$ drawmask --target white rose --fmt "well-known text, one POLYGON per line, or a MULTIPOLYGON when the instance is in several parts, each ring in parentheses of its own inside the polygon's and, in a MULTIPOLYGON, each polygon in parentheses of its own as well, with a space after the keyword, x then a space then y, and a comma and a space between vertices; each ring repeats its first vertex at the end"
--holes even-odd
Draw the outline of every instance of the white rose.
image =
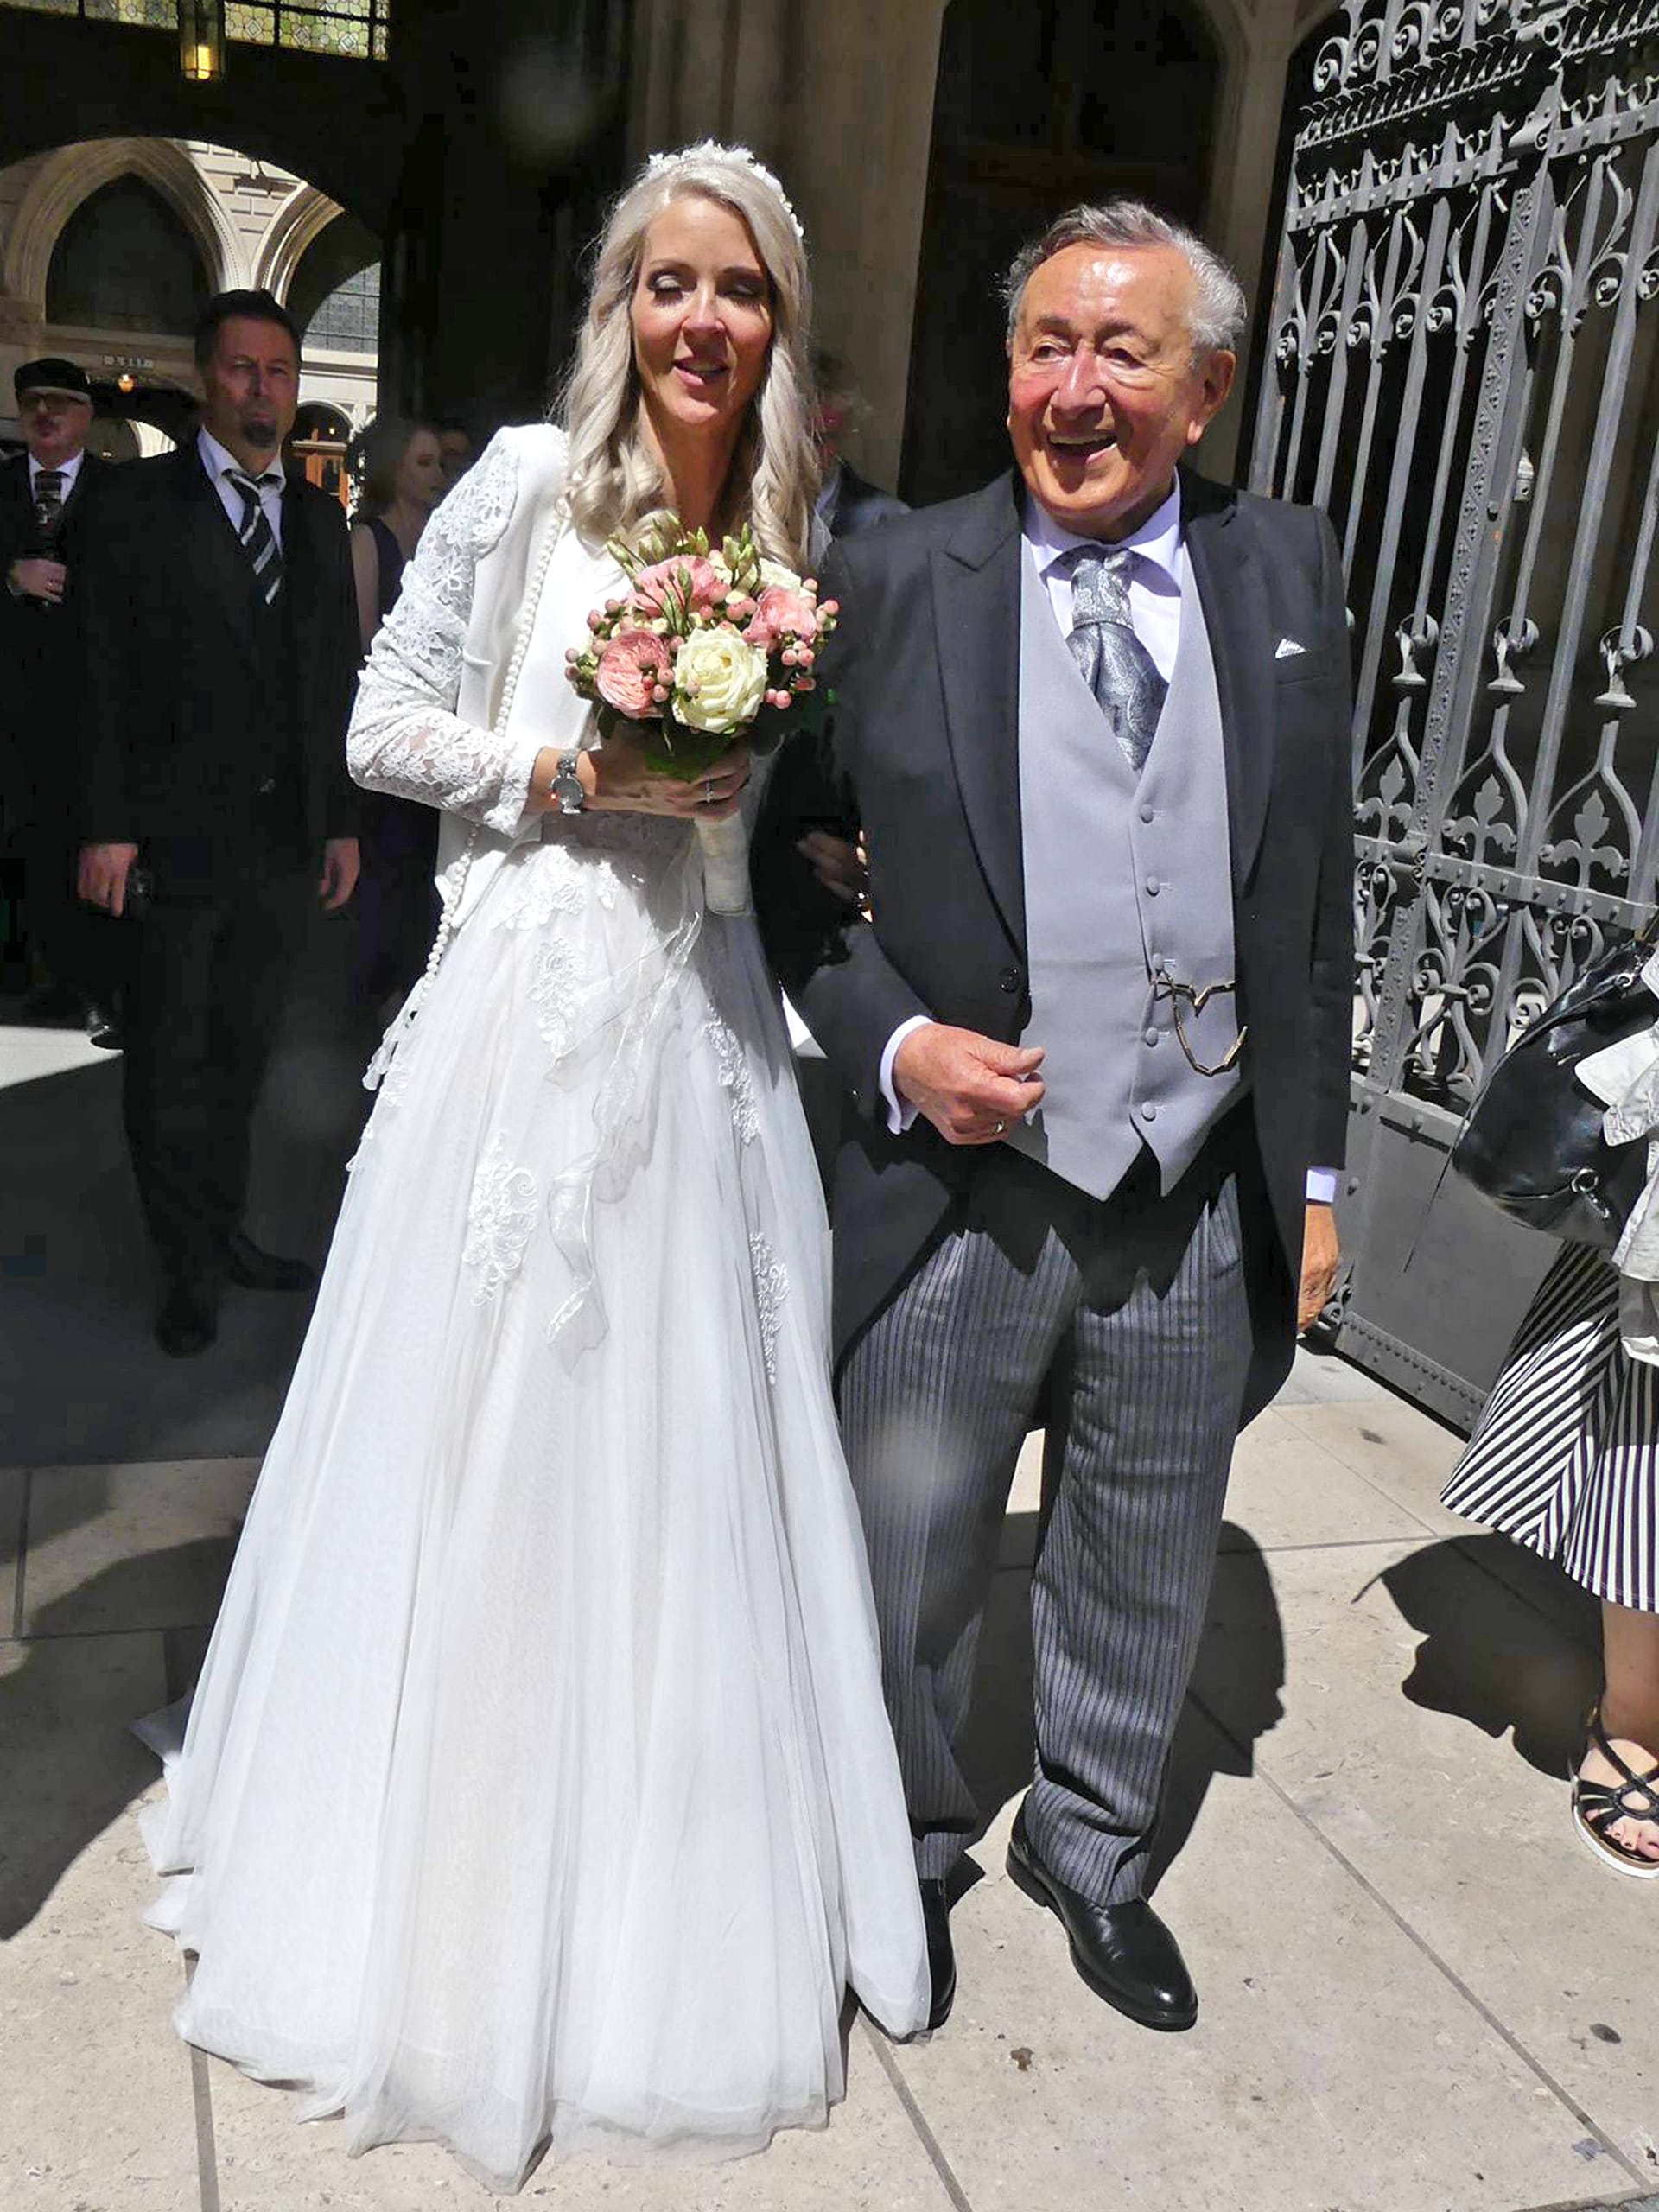
POLYGON ((761 702, 767 683, 767 657, 732 630, 709 629, 695 632, 683 642, 675 662, 673 712, 688 727, 710 734, 735 734, 751 722, 761 702))
POLYGON ((800 587, 802 579, 791 570, 769 558, 762 557, 758 563, 761 588, 779 587, 798 590, 800 587))

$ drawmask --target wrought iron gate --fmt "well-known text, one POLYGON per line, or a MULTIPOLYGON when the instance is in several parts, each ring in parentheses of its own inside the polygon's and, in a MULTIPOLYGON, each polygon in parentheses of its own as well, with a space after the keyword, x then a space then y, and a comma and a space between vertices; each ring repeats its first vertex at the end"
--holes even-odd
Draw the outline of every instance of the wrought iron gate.
POLYGON ((1659 521, 1659 0, 1348 0, 1343 29, 1319 52, 1313 96, 1298 119, 1250 480, 1257 489, 1327 506, 1343 543, 1355 632, 1357 966, 1347 1240, 1352 1255, 1341 1348, 1466 1426, 1552 1247, 1506 1224, 1450 1178, 1429 1209, 1450 1140, 1491 1055, 1604 944, 1649 908, 1659 861, 1659 678, 1655 544, 1659 521))

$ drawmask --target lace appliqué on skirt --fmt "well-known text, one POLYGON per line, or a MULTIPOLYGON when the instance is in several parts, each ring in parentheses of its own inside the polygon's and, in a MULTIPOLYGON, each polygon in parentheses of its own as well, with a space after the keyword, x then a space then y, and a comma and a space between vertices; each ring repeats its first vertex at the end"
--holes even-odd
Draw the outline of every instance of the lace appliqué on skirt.
POLYGON ((714 1048, 718 1065, 720 1084, 730 1097, 734 1129, 742 1145, 753 1144, 759 1132, 759 1119, 753 1079, 741 1044, 728 1023, 717 1014, 711 1014, 702 1032, 714 1048))
POLYGON ((562 1058, 570 1046, 581 999, 582 972, 581 959, 573 944, 556 937, 540 945, 536 953, 530 996, 539 1033, 555 1059, 562 1058))
POLYGON ((525 1248, 536 1226, 539 1211, 536 1179, 528 1169, 512 1167, 499 1134, 476 1172, 467 1215, 467 1235, 462 1255, 464 1264, 478 1273, 472 1301, 480 1306, 494 1300, 521 1268, 525 1248))
POLYGON ((766 1375, 769 1384, 777 1382, 776 1345, 780 1326, 781 1306, 788 1291, 788 1272, 763 1231, 752 1232, 749 1246, 766 1375))

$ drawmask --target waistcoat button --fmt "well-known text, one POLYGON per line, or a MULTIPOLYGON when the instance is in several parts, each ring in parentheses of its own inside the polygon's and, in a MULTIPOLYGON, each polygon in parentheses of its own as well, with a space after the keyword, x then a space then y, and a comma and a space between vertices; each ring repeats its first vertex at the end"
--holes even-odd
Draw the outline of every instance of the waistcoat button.
POLYGON ((1160 1042, 1161 1033, 1155 1027, 1149 1027, 1143 1032, 1143 1041, 1148 1047, 1154 1046, 1160 1042))
POLYGON ((1012 995, 1020 989, 1021 979, 1020 970, 1012 967, 1007 967, 1001 971, 998 978, 999 987, 1002 992, 1012 995))
POLYGON ((1142 804, 1140 810, 1140 817, 1143 823, 1151 824, 1156 818, 1156 810, 1150 804, 1142 804))
POLYGON ((1154 1103, 1148 1102, 1142 1104, 1140 1109, 1141 1117, 1148 1122, 1155 1121, 1157 1115, 1157 1105, 1154 1103))
POLYGON ((1148 877, 1146 880, 1146 889, 1149 896, 1157 896, 1163 887, 1160 881, 1154 877, 1148 877))

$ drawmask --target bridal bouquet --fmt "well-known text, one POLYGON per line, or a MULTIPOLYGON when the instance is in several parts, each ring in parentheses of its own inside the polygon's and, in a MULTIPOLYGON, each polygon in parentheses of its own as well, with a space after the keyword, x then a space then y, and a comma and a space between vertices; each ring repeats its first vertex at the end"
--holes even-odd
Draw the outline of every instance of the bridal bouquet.
MULTIPOLYGON (((677 516, 665 513, 649 523, 632 543, 614 538, 607 548, 628 579, 629 589, 588 615, 588 644, 568 651, 566 674, 582 697, 593 702, 601 739, 626 726, 656 772, 691 781, 707 776, 736 739, 747 736, 756 749, 768 749, 785 734, 789 713, 804 715, 820 645, 836 623, 836 602, 818 600, 817 583, 760 556, 747 524, 714 550, 704 531, 686 531, 677 516)), ((746 834, 740 817, 696 825, 703 853, 707 904, 717 913, 742 913, 748 908, 746 834)))

